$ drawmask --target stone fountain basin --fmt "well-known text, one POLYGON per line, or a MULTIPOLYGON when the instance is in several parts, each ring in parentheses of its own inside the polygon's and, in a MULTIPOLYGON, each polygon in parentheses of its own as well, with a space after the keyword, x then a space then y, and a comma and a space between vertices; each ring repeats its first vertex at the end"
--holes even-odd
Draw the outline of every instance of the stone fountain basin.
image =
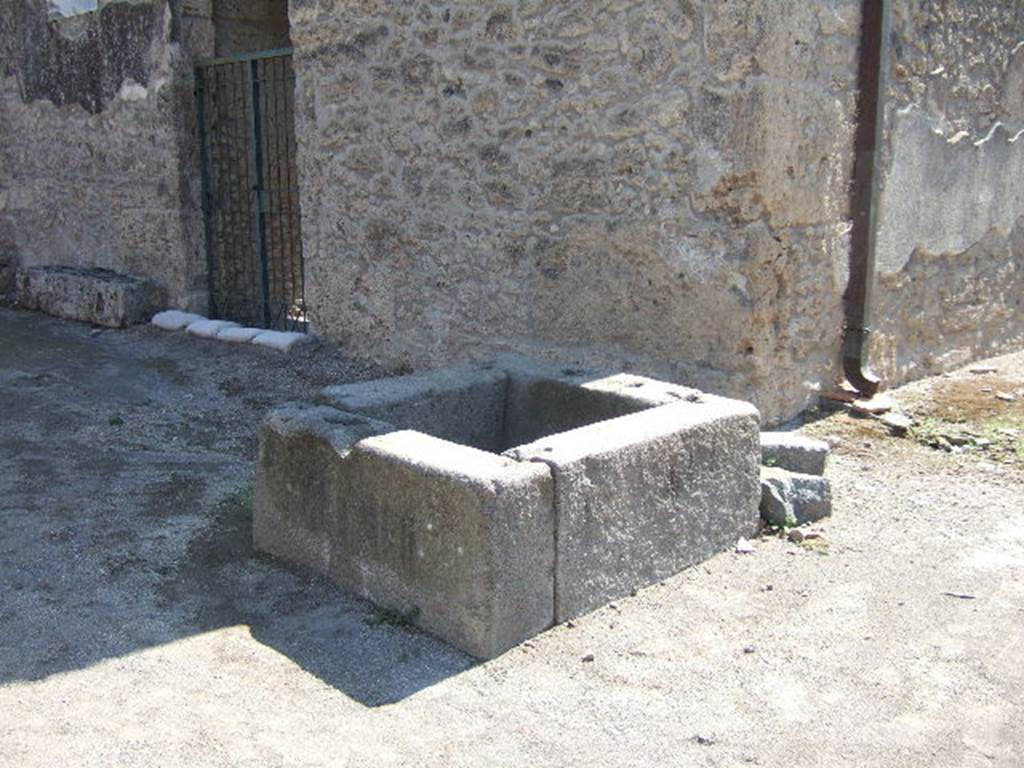
POLYGON ((348 591, 407 616, 421 628, 477 657, 491 658, 559 622, 578 616, 696 564, 757 531, 759 495, 759 414, 752 405, 640 376, 571 370, 516 357, 504 357, 489 365, 466 366, 323 389, 318 403, 290 403, 271 411, 262 428, 254 510, 254 539, 257 549, 325 575, 348 591))

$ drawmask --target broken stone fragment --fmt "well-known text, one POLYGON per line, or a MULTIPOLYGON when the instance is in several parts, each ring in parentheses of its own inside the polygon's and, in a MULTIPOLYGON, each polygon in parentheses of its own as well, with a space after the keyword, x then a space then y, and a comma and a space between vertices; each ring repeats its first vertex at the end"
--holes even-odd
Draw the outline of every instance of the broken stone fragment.
POLYGON ((800 525, 818 520, 831 515, 831 489, 829 480, 819 476, 791 472, 775 467, 763 467, 761 471, 761 498, 760 507, 762 519, 772 525, 800 525))
POLYGON ((842 403, 851 403, 860 398, 860 393, 848 384, 845 383, 823 393, 822 398, 827 401, 842 403))
POLYGON ((851 409, 856 413, 860 413, 868 415, 879 415, 891 411, 896 407, 896 403, 890 396, 883 394, 877 394, 868 399, 860 399, 856 400, 851 403, 851 409))
POLYGON ((762 464, 808 475, 822 475, 830 448, 826 442, 805 437, 796 433, 782 432, 762 432, 760 436, 762 464))
POLYGON ((965 446, 972 442, 971 437, 965 434, 950 432, 944 432, 939 436, 942 438, 951 446, 965 446))
POLYGON ((756 548, 747 538, 740 538, 736 544, 735 551, 740 554, 753 554, 757 552, 756 548))
POLYGON ((914 424, 913 420, 904 414, 896 411, 884 414, 880 417, 880 421, 887 427, 894 436, 901 437, 907 434, 907 433, 914 424))

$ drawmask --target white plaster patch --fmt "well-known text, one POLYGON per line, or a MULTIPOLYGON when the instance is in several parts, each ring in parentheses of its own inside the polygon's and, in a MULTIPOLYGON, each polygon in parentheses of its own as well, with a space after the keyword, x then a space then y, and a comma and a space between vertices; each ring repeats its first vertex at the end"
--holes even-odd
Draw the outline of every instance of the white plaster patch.
POLYGON ((974 142, 960 132, 950 138, 934 131, 934 125, 920 109, 898 111, 893 121, 891 141, 893 161, 884 178, 879 209, 878 264, 882 272, 892 274, 901 271, 916 248, 935 254, 964 252, 991 231, 1010 232, 1024 204, 1024 188, 1012 181, 1024 175, 1024 145, 1001 123, 996 123, 984 138, 974 142), (927 196, 927 204, 922 204, 922 193, 927 196))
MULTIPOLYGON (((719 248, 713 246, 714 251, 708 248, 706 243, 695 236, 687 236, 665 249, 664 253, 667 262, 690 278, 698 282, 709 283, 716 282, 718 277, 726 268, 726 262, 719 248)), ((744 286, 736 286, 742 290, 744 286)))
POLYGON ((974 147, 980 147, 992 140, 996 133, 1001 128, 1005 128, 1002 122, 997 121, 992 126, 986 136, 974 142, 974 147))
POLYGON ((49 6, 51 14, 66 17, 74 16, 92 12, 96 10, 98 6, 98 0, 50 0, 49 6))
POLYGON ((145 100, 148 96, 148 89, 129 78, 124 81, 118 93, 118 98, 127 101, 138 101, 145 100))

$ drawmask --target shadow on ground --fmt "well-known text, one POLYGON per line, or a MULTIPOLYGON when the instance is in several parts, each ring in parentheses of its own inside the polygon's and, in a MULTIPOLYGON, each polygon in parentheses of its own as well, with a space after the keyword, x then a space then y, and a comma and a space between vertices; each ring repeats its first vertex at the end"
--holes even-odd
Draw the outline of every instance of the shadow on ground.
POLYGON ((251 544, 251 478, 256 428, 266 404, 303 397, 310 386, 290 373, 286 361, 256 349, 230 347, 144 329, 97 333, 85 326, 0 308, 0 684, 40 679, 224 627, 246 624, 254 637, 354 700, 371 707, 392 703, 472 667, 474 660, 411 628, 391 626, 371 605, 343 594, 322 579, 290 570, 253 552, 251 544))
POLYGON ((253 551, 251 528, 251 491, 243 487, 223 498, 216 506, 211 524, 190 542, 186 559, 157 589, 161 605, 188 605, 195 630, 203 632, 225 626, 248 625, 254 638, 280 652, 312 674, 369 707, 393 703, 473 666, 473 659, 412 628, 390 625, 388 615, 370 604, 343 593, 315 574, 297 572, 253 551))

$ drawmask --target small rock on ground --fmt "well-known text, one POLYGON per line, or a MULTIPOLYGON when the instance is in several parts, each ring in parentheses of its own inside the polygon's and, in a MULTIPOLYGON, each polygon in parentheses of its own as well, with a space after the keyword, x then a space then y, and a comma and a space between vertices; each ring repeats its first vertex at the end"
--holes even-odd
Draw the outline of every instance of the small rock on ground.
POLYGON ((800 525, 818 520, 831 514, 832 505, 830 481, 825 477, 795 473, 773 467, 764 467, 761 471, 761 485, 762 493, 760 506, 762 518, 771 525, 800 525))

